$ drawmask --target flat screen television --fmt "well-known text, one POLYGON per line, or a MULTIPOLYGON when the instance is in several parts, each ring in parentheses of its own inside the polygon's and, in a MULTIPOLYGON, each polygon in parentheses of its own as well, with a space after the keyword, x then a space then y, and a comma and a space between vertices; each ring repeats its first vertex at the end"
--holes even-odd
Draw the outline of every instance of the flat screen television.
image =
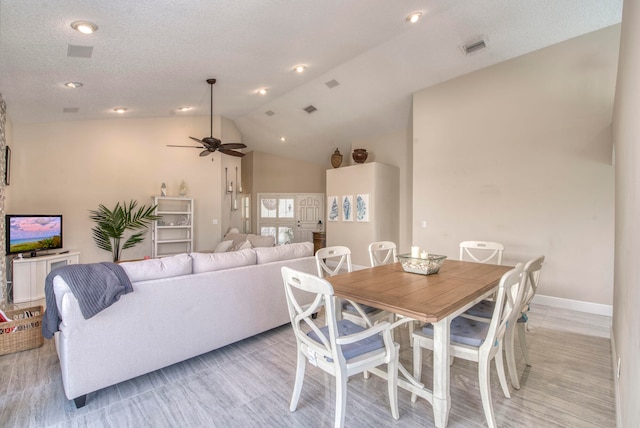
POLYGON ((6 255, 12 254, 31 253, 31 256, 36 256, 37 251, 60 249, 63 247, 62 233, 63 229, 63 222, 62 215, 20 215, 6 214, 5 219, 6 243, 6 255))

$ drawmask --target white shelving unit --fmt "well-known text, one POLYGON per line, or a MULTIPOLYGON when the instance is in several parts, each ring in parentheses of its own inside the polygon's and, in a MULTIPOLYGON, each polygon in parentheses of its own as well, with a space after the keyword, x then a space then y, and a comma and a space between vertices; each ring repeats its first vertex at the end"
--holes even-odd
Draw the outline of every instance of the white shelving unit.
POLYGON ((157 206, 155 214, 161 216, 161 219, 153 222, 152 235, 152 257, 160 257, 193 251, 193 224, 194 202, 193 198, 179 197, 153 196, 153 203, 157 206))

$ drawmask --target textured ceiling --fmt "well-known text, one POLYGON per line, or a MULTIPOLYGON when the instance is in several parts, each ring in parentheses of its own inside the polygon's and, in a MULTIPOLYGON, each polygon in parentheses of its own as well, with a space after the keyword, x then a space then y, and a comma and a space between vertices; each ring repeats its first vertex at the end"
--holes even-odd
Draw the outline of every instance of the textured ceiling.
POLYGON ((74 120, 114 118, 113 107, 128 107, 127 117, 157 117, 176 115, 209 115, 208 77, 218 78, 214 91, 214 113, 233 119, 241 130, 244 143, 252 149, 324 163, 335 147, 348 149, 351 141, 405 129, 410 121, 411 93, 439 82, 620 22, 623 0, 450 0, 428 1, 398 0, 227 0, 206 1, 180 0, 60 0, 54 1, 0 0, 0 91, 8 106, 9 117, 16 124, 74 120), (69 27, 75 20, 88 20, 100 26, 96 33, 84 36, 69 27), (483 36, 489 48, 465 57, 460 46, 483 36), (67 57, 68 45, 93 46, 91 58, 67 57), (411 26, 404 19, 412 11, 422 11, 423 19, 411 26), (73 90, 62 86, 67 81, 83 82, 84 87, 73 90), (304 74, 293 73, 292 66, 302 63, 308 67, 304 74), (191 112, 179 113, 176 108, 187 105, 195 107, 191 112), (309 115, 302 109, 311 104, 319 110, 309 115), (254 92, 262 86, 270 89, 263 97, 254 92), (331 90, 325 83, 334 79, 340 84, 331 90))

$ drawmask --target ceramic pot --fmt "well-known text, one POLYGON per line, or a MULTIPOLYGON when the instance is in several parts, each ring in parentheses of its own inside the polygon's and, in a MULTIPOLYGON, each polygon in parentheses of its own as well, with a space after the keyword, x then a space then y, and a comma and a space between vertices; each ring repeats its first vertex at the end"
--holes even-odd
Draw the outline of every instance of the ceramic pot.
POLYGON ((354 149, 352 156, 355 162, 360 164, 365 162, 368 156, 367 150, 365 149, 354 149))
POLYGON ((333 154, 331 156, 331 163, 334 168, 336 168, 340 167, 343 159, 343 155, 340 153, 338 147, 333 154))

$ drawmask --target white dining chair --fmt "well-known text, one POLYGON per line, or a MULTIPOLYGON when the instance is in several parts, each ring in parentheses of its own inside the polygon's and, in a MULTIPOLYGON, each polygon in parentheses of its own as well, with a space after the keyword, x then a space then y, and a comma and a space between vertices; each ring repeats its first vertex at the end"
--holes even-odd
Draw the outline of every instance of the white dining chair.
MULTIPOLYGON (((519 290, 523 273, 523 266, 520 262, 516 267, 503 275, 500 281, 496 297, 494 309, 490 323, 486 323, 459 316, 453 319, 450 326, 450 355, 454 357, 477 362, 480 394, 487 424, 491 428, 496 428, 496 423, 491 399, 490 368, 491 359, 495 361, 498 376, 505 397, 510 398, 502 356, 502 352, 507 326, 515 321, 516 313, 513 289, 519 290)), ((422 366, 422 348, 434 351, 433 324, 425 324, 422 329, 414 332, 413 358, 414 362, 414 377, 420 381, 422 366)), ((415 401, 417 397, 413 393, 411 401, 415 401)))
MULTIPOLYGON (((519 379, 516 367, 514 346, 516 330, 524 359, 528 366, 532 365, 528 352, 526 340, 526 332, 528 324, 528 313, 530 309, 530 304, 537 291, 541 271, 545 258, 544 256, 539 256, 527 262, 524 267, 521 287, 524 290, 519 303, 520 311, 515 323, 511 324, 507 332, 505 343, 505 351, 507 360, 507 364, 512 384, 515 389, 520 389, 519 379)), ((494 309, 495 303, 489 300, 483 300, 465 312, 462 316, 480 321, 488 322, 492 315, 494 309)))
MULTIPOLYGON (((344 246, 333 246, 321 248, 315 253, 318 275, 321 279, 327 276, 333 276, 343 272, 352 272, 351 252, 349 248, 344 246)), ((360 304, 344 299, 337 299, 341 301, 337 306, 342 309, 338 314, 338 319, 347 319, 361 326, 366 328, 370 327, 378 321, 386 319, 392 322, 394 316, 390 313, 368 305, 360 304)))
POLYGON ((487 241, 464 241, 459 244, 460 254, 459 259, 462 261, 466 260, 481 263, 489 263, 501 265, 504 248, 503 244, 497 242, 487 241))
POLYGON ((381 265, 397 262, 397 252, 396 243, 389 241, 378 241, 370 244, 368 248, 371 266, 371 267, 375 267, 381 265))
POLYGON ((297 344, 297 367, 294 387, 290 405, 290 412, 296 410, 301 394, 307 360, 311 364, 334 376, 336 380, 336 402, 334 427, 344 427, 346 404, 347 381, 350 376, 361 373, 384 364, 387 365, 388 392, 392 418, 399 419, 397 396, 398 367, 399 363, 399 345, 393 342, 389 323, 383 322, 369 328, 363 328, 348 320, 337 320, 333 286, 323 278, 286 267, 281 267, 289 313, 297 344), (295 296, 298 290, 316 295, 311 305, 301 305, 295 296), (312 317, 323 305, 325 309, 326 326, 320 327, 312 317))

